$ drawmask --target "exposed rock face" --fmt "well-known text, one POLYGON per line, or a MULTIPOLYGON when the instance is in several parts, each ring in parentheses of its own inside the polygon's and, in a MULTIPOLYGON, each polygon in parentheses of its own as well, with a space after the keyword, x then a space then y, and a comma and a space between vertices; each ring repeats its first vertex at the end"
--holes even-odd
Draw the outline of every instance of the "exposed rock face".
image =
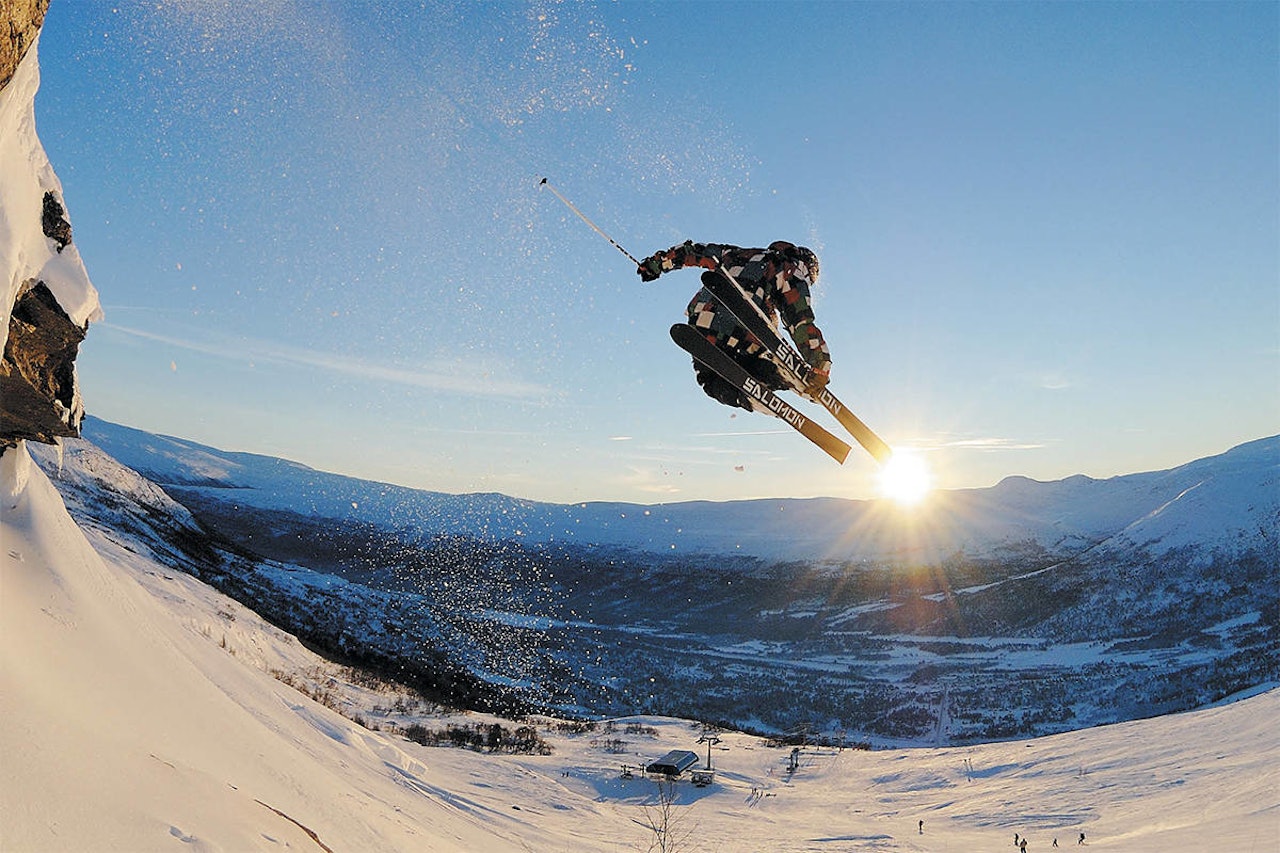
MULTIPOLYGON (((87 329, 74 323, 44 281, 31 279, 25 282, 19 291, 11 309, 8 333, 0 366, 0 447, 13 446, 23 438, 52 444, 59 437, 77 437, 83 412, 79 401, 74 363, 87 329)), ((62 204, 54 192, 46 190, 41 205, 41 231, 55 243, 60 254, 72 241, 71 227, 62 204)))
POLYGON ((0 4, 0 75, 0 89, 4 88, 13 77, 17 68, 40 28, 49 5, 49 0, 3 0, 0 4))
POLYGON ((43 282, 30 282, 13 306, 3 360, 0 366, 0 446, 12 446, 24 438, 51 444, 60 436, 78 437, 82 411, 77 396, 74 362, 86 330, 75 325, 43 282))

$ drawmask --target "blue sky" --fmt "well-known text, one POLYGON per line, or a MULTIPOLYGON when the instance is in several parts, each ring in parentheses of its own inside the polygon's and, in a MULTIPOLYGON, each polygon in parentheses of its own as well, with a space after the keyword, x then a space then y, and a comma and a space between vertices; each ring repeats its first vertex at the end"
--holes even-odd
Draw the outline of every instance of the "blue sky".
POLYGON ((628 261, 537 184, 544 176, 637 258, 688 238, 759 246, 780 238, 811 245, 823 259, 816 309, 834 356, 832 388, 891 444, 921 449, 942 488, 987 486, 1012 473, 1050 480, 1078 473, 1099 477, 1173 466, 1275 432, 1280 420, 1280 7, 1273 3, 606 3, 106 3, 54 0, 40 42, 39 134, 64 185, 76 239, 107 313, 85 343, 79 365, 87 410, 106 419, 227 448, 279 455, 327 470, 448 492, 496 491, 542 500, 669 500, 875 494, 875 463, 858 451, 842 468, 780 424, 715 405, 696 388, 688 361, 666 336, 698 284, 692 271, 642 286, 628 261))

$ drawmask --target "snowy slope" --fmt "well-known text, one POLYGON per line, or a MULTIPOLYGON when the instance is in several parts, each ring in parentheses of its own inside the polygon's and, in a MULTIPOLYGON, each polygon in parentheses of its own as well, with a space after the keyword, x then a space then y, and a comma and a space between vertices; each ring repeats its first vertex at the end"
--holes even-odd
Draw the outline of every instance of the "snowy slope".
POLYGON ((906 515, 889 503, 822 499, 789 499, 644 505, 615 503, 541 504, 499 495, 448 495, 346 478, 275 458, 227 452, 88 418, 83 435, 123 463, 165 486, 179 485, 196 494, 244 505, 419 531, 425 536, 443 533, 525 541, 634 548, 664 554, 738 554, 773 560, 935 560, 964 549, 970 556, 990 554, 1005 546, 1033 542, 1054 554, 1075 554, 1116 536, 1157 553, 1184 544, 1233 549, 1246 546, 1280 529, 1280 436, 1264 439, 1171 470, 1097 480, 1081 476, 1047 484, 1015 476, 991 488, 937 493, 925 507, 906 515))
POLYGON ((1169 473, 1170 491, 1178 489, 1177 495, 1131 523, 1107 545, 1112 550, 1140 547, 1156 553, 1175 548, 1210 544, 1232 552, 1263 540, 1275 548, 1280 545, 1280 441, 1272 439, 1247 443, 1220 457, 1195 462, 1169 473))
POLYGON ((433 850, 472 850, 489 843, 489 832, 457 817, 454 807, 403 782, 423 769, 390 743, 305 700, 269 676, 245 666, 175 619, 118 565, 102 560, 71 520, 52 486, 21 448, 0 456, 4 500, 0 656, 0 792, 0 847, 6 850, 154 849, 184 841, 206 850, 311 849, 315 845, 294 821, 305 825, 338 849, 409 849, 431 836, 433 850))
MULTIPOLYGON (((266 670, 304 670, 321 665, 297 643, 197 582, 95 536, 101 556, 72 523, 48 480, 23 452, 10 451, 0 461, 3 507, 0 600, 0 847, 7 851, 100 850, 646 850, 656 787, 650 780, 619 778, 619 764, 636 765, 675 747, 701 751, 697 727, 672 719, 620 721, 618 752, 597 734, 547 734, 555 752, 547 756, 503 756, 425 747, 360 726, 273 679, 266 670), (641 734, 622 734, 625 721, 641 726, 641 734)), ((1017 832, 1032 839, 1031 851, 1070 846, 1081 831, 1095 850, 1151 851, 1273 850, 1280 825, 1280 691, 1205 711, 1028 741, 953 749, 858 751, 807 748, 789 775, 790 753, 744 735, 723 732, 713 754, 719 775, 709 789, 678 783, 675 816, 703 849, 792 851, 843 850, 927 851, 999 849, 1017 832)))
POLYGON ((789 731, 800 725, 849 730, 876 743, 935 744, 939 708, 951 708, 945 742, 959 743, 1047 734, 1199 707, 1277 677, 1275 554, 1254 550, 1235 558, 1180 550, 1161 557, 1096 548, 1087 557, 1060 562, 1033 548, 1009 548, 992 560, 954 560, 921 569, 877 563, 831 568, 800 563, 773 566, 572 548, 555 553, 466 539, 413 545, 416 530, 383 531, 349 521, 238 508, 239 487, 184 494, 200 520, 151 483, 84 440, 67 440, 61 453, 32 447, 32 455, 55 482, 72 516, 96 543, 151 556, 172 571, 192 573, 321 649, 359 659, 468 707, 497 707, 513 698, 583 714, 652 713, 730 721, 764 731, 789 731))

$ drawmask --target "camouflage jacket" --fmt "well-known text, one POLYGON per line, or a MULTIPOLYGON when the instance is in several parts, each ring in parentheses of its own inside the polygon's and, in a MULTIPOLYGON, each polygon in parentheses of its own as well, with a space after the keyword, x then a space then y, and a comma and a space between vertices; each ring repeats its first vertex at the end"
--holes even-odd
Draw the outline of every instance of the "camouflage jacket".
MULTIPOLYGON (((745 248, 722 244, 701 244, 688 241, 654 255, 661 263, 663 272, 684 267, 697 266, 712 270, 724 266, 762 308, 776 328, 779 316, 802 355, 815 371, 829 377, 831 365, 830 352, 816 323, 810 297, 811 282, 805 268, 780 254, 767 249, 745 248)), ((763 348, 757 339, 736 323, 733 317, 719 305, 706 289, 702 287, 689 304, 687 312, 691 324, 715 337, 719 345, 753 354, 761 352, 763 348)))

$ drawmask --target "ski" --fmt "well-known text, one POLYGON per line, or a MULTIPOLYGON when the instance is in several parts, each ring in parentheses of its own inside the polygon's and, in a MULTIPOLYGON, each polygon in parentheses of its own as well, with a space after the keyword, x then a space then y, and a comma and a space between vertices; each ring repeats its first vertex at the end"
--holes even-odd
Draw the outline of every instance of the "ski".
POLYGON ((738 322, 745 329, 757 338, 778 366, 783 375, 798 393, 820 404, 832 414, 859 444, 881 464, 887 463, 892 454, 891 448, 825 387, 816 395, 810 395, 806 390, 808 377, 813 368, 801 356, 792 345, 783 339, 758 305, 726 269, 703 272, 702 284, 712 295, 738 322))
POLYGON ((795 409, 754 378, 748 371, 719 349, 694 327, 687 324, 676 324, 671 327, 670 333, 673 341, 695 359, 759 402, 780 419, 798 431, 842 465, 852 449, 849 445, 795 409))

